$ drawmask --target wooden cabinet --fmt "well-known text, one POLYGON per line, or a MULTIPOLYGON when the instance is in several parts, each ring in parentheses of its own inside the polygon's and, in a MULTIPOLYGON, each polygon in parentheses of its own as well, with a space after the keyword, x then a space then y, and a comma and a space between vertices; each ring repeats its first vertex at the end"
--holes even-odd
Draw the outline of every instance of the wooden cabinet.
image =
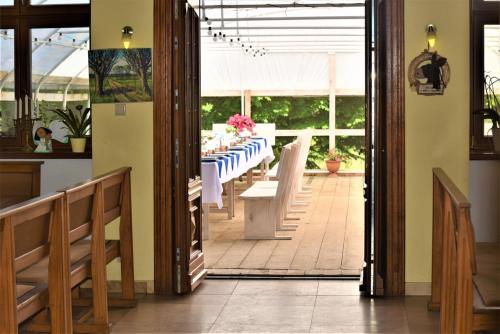
POLYGON ((0 209, 36 197, 40 195, 40 187, 41 179, 40 180, 41 165, 45 162, 41 161, 0 161, 0 209))

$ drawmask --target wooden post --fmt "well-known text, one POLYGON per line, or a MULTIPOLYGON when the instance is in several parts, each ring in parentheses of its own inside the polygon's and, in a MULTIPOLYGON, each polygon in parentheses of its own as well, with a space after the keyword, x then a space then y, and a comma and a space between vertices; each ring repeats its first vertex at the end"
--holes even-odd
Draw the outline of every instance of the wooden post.
POLYGON ((333 52, 329 56, 329 149, 335 149, 336 145, 336 139, 335 135, 336 131, 336 56, 333 52))
POLYGON ((124 177, 121 202, 120 227, 120 253, 121 263, 122 295, 122 299, 129 301, 135 304, 134 272, 133 255, 133 242, 131 196, 131 188, 130 169, 125 173, 124 177))
POLYGON ((251 117, 251 105, 252 91, 250 90, 245 90, 244 93, 244 115, 250 117, 251 117))
POLYGON ((16 287, 16 276, 14 266, 14 251, 13 236, 14 236, 11 219, 7 218, 0 222, 0 265, 2 269, 2 273, 0 276, 0 333, 17 333, 17 310, 16 287))

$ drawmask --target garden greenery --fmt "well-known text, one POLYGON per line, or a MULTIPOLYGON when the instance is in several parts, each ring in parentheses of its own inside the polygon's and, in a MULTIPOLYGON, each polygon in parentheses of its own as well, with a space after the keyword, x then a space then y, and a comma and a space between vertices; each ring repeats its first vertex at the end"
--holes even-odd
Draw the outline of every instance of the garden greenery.
MULTIPOLYGON (((252 98, 252 118, 255 123, 275 123, 277 129, 284 130, 319 129, 329 129, 329 96, 319 97, 266 97, 258 96, 252 98)), ((202 129, 210 131, 213 123, 225 123, 230 116, 241 111, 241 97, 202 97, 202 129)), ((336 100, 336 120, 337 128, 346 129, 365 129, 365 115, 364 108, 365 100, 364 96, 338 96, 336 100)), ((336 140, 337 151, 348 158, 342 169, 362 170, 364 166, 364 137, 339 137, 336 140)), ((325 169, 325 161, 329 150, 329 137, 313 137, 310 153, 307 164, 308 169, 325 169)), ((279 157, 282 146, 292 141, 294 137, 276 137, 275 156, 279 157)))

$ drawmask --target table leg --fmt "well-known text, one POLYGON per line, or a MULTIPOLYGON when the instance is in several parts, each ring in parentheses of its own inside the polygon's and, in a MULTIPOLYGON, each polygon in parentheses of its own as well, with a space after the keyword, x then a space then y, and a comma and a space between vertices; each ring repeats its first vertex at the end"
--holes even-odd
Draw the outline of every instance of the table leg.
POLYGON ((210 205, 208 204, 203 204, 202 209, 203 209, 202 218, 202 227, 203 225, 202 232, 203 240, 208 240, 209 238, 209 217, 210 205))
POLYGON ((264 161, 262 161, 260 165, 260 177, 261 181, 265 181, 266 177, 266 166, 264 161))
POLYGON ((253 185, 253 169, 249 169, 247 172, 247 186, 250 187, 253 185))
POLYGON ((227 187, 228 209, 228 219, 230 219, 230 220, 235 217, 235 186, 234 179, 232 179, 232 180, 228 182, 227 187))

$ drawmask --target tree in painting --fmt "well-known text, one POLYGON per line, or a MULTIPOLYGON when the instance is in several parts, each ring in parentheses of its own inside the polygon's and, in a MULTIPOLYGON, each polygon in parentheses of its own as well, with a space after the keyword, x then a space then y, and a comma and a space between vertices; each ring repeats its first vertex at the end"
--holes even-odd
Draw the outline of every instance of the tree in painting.
POLYGON ((106 78, 111 72, 118 58, 119 52, 118 50, 109 49, 107 50, 103 50, 99 52, 89 52, 89 66, 94 73, 95 77, 96 91, 99 96, 105 96, 104 83, 106 78))
POLYGON ((151 68, 152 57, 150 49, 131 49, 124 52, 124 57, 130 66, 130 69, 137 74, 142 84, 142 88, 144 93, 150 96, 153 96, 148 82, 148 72, 151 68))

